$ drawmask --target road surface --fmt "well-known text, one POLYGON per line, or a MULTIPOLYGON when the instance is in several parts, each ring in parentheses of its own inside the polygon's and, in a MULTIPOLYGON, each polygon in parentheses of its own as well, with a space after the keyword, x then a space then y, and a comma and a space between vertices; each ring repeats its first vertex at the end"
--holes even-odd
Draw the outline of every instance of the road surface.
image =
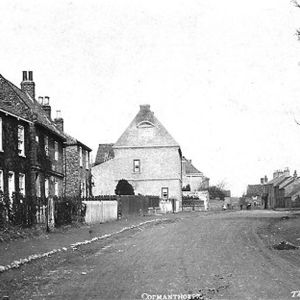
POLYGON ((17 270, 12 270, 0 275, 0 280, 6 283, 6 293, 12 299, 165 299, 172 294, 173 299, 183 299, 189 294, 198 294, 200 299, 292 299, 292 291, 300 290, 300 250, 294 250, 291 261, 285 257, 290 254, 270 248, 267 226, 272 218, 281 218, 284 213, 278 213, 266 211, 240 211, 236 212, 206 213, 195 212, 172 215, 165 220, 139 227, 91 244, 79 247, 74 251, 69 250, 49 258, 34 262, 24 266, 17 270))

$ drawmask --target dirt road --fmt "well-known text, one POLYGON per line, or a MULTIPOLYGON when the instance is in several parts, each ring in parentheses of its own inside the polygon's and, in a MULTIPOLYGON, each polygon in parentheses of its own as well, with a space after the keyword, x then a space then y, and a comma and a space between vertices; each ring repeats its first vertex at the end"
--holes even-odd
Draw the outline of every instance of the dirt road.
POLYGON ((162 296, 195 294, 200 292, 204 299, 292 299, 291 291, 300 290, 300 250, 293 250, 292 261, 288 259, 288 252, 270 249, 269 244, 275 240, 267 226, 272 218, 281 218, 285 213, 279 213, 259 211, 238 211, 240 212, 206 213, 188 213, 173 215, 167 220, 143 226, 91 244, 80 247, 76 250, 57 254, 52 257, 28 264, 17 270, 11 270, 0 275, 2 294, 9 295, 11 299, 156 299, 158 294, 162 296))

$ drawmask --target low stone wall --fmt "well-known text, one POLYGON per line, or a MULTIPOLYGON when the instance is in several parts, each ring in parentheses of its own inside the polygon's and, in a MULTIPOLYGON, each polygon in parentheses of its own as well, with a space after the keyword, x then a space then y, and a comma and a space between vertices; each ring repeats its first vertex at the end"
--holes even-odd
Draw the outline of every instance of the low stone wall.
POLYGON ((86 210, 85 221, 85 222, 89 224, 100 223, 117 220, 118 216, 118 201, 113 200, 111 201, 83 201, 87 206, 86 210))

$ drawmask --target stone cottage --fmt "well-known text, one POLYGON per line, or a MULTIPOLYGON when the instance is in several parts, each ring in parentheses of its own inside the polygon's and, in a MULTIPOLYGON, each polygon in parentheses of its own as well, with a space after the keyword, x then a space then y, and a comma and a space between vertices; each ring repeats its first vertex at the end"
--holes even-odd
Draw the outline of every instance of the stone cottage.
POLYGON ((181 162, 182 156, 180 146, 173 138, 155 116, 150 109, 150 105, 141 105, 140 110, 128 127, 115 144, 101 144, 99 147, 94 167, 92 168, 93 190, 93 195, 114 194, 116 185, 120 179, 126 179, 134 188, 135 194, 152 195, 157 195, 166 200, 172 198, 176 200, 176 211, 181 207, 182 193, 182 167, 181 162))

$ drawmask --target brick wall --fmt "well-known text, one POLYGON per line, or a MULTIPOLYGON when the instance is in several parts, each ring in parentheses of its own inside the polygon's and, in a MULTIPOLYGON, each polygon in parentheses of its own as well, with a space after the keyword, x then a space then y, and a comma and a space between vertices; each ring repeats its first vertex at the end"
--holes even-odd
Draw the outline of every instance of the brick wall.
POLYGON ((64 188, 64 192, 66 196, 80 196, 78 195, 84 196, 85 192, 81 191, 82 183, 84 183, 84 187, 86 191, 86 196, 90 196, 91 192, 90 193, 91 185, 90 180, 91 178, 90 167, 89 163, 86 167, 85 162, 86 151, 84 149, 82 159, 83 163, 80 167, 79 145, 67 145, 64 150, 64 161, 65 171, 64 188))

